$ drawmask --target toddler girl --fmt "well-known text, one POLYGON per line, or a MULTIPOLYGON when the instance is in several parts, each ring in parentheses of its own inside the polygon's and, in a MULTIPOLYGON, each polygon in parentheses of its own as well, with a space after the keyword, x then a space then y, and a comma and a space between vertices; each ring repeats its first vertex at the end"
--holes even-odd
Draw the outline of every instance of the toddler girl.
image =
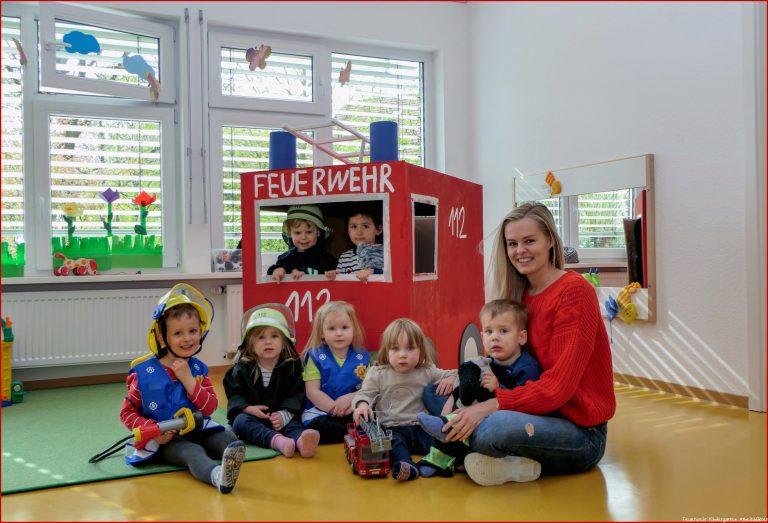
POLYGON ((320 432, 320 443, 342 443, 347 432, 346 425, 352 422, 352 399, 355 393, 360 387, 370 362, 370 355, 363 345, 363 332, 352 305, 342 301, 334 301, 321 306, 315 316, 311 335, 304 352, 304 377, 307 399, 307 406, 302 416, 302 421, 305 427, 315 429, 320 432))
POLYGON ((384 427, 392 430, 392 448, 390 454, 393 478, 402 481, 417 479, 421 472, 411 458, 411 452, 423 454, 428 452, 433 440, 417 423, 417 414, 427 411, 421 397, 424 387, 438 380, 457 376, 457 370, 446 371, 436 368, 427 354, 423 332, 415 322, 405 317, 392 322, 384 331, 380 350, 375 365, 367 375, 360 390, 353 399, 355 424, 362 418, 368 421, 373 415, 374 400, 378 418, 384 427))
POLYGON ((314 430, 305 430, 296 416, 300 414, 305 402, 304 386, 301 379, 302 365, 294 347, 295 328, 290 310, 282 304, 266 304, 251 309, 244 314, 242 322, 242 340, 236 356, 235 365, 227 371, 223 383, 228 400, 227 417, 235 432, 244 442, 277 450, 290 459, 298 449, 301 457, 314 457, 320 435, 314 430))

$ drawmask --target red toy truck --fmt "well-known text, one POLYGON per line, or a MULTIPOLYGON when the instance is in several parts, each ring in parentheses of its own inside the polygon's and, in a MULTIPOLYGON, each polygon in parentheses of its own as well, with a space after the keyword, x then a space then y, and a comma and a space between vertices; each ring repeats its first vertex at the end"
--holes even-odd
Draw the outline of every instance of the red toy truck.
POLYGON ((366 477, 387 476, 390 471, 389 451, 391 447, 391 431, 384 431, 378 423, 374 422, 365 425, 365 429, 356 427, 353 423, 347 425, 348 434, 345 436, 344 443, 345 456, 354 474, 366 477))
POLYGON ((244 310, 265 302, 283 303, 293 310, 300 351, 308 338, 314 313, 323 304, 332 300, 344 300, 354 305, 365 331, 367 348, 377 350, 384 327, 397 317, 409 317, 420 325, 436 350, 441 368, 455 368, 461 362, 483 352, 476 318, 484 302, 484 264, 479 245, 482 239, 482 187, 477 184, 401 161, 391 161, 243 173, 241 180, 243 227, 243 266, 244 310), (359 282, 354 275, 339 275, 335 281, 327 281, 324 276, 305 276, 296 282, 288 278, 277 284, 265 273, 275 259, 260 252, 260 222, 269 211, 285 212, 290 205, 318 205, 324 213, 326 223, 335 229, 329 241, 329 251, 337 257, 349 247, 344 222, 349 206, 361 201, 380 206, 383 221, 384 274, 371 276, 367 283, 359 282))

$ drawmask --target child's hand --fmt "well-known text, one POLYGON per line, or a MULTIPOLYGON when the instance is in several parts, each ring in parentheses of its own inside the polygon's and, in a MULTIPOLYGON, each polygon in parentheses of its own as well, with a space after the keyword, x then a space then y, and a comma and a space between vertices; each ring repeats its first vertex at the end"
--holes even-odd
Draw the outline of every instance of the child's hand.
POLYGON ((337 271, 336 270, 332 270, 330 271, 326 271, 325 274, 326 279, 330 281, 334 281, 335 280, 337 275, 337 271))
POLYGON ((279 282, 285 277, 286 273, 285 269, 281 267, 277 267, 273 272, 271 276, 273 281, 277 283, 281 283, 279 282))
POLYGON ((481 380, 481 386, 488 390, 490 392, 494 392, 499 386, 498 380, 494 374, 489 371, 483 373, 481 380))
POLYGON ((291 274, 292 279, 294 280, 298 280, 302 278, 305 274, 304 272, 297 269, 294 269, 291 274))
POLYGON ((165 444, 171 441, 176 433, 179 432, 174 430, 175 431, 170 431, 160 435, 154 438, 154 439, 159 445, 165 444))
POLYGON ((268 406, 264 405, 250 405, 244 409, 244 413, 245 412, 258 418, 263 419, 270 419, 268 411, 268 406))
POLYGON ((340 417, 346 416, 352 412, 352 399, 355 393, 349 393, 341 396, 334 401, 334 405, 331 409, 329 413, 333 416, 340 417))
POLYGON ((452 393, 454 388, 455 382, 455 377, 447 377, 449 378, 444 378, 435 382, 436 390, 436 394, 439 396, 446 396, 452 393))
POLYGON ((374 269, 370 268, 366 268, 361 270, 356 273, 357 279, 363 282, 367 283, 369 276, 374 273, 374 269))
POLYGON ((171 363, 171 367, 178 380, 183 383, 188 380, 194 380, 190 369, 189 364, 187 359, 177 358, 171 363))
POLYGON ((271 423, 274 430, 279 431, 284 427, 283 422, 282 416, 277 412, 269 414, 269 419, 271 423))
POLYGON ((368 403, 364 402, 360 402, 354 410, 353 419, 355 424, 359 425, 361 418, 368 422, 373 416, 373 413, 368 403))

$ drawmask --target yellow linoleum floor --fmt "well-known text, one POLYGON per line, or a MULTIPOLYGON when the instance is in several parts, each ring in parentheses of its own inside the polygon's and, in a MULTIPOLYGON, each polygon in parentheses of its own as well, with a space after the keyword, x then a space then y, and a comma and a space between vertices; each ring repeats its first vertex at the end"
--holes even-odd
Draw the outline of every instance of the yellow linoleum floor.
POLYGON ((450 479, 432 478, 403 483, 388 479, 364 479, 353 475, 346 464, 341 445, 323 446, 314 459, 281 457, 244 464, 236 490, 225 497, 183 471, 9 495, 2 498, 1 521, 482 521, 682 521, 694 518, 748 518, 752 521, 766 521, 766 415, 617 384, 618 411, 610 424, 607 453, 597 468, 581 475, 543 477, 533 483, 480 487, 461 473, 450 479))

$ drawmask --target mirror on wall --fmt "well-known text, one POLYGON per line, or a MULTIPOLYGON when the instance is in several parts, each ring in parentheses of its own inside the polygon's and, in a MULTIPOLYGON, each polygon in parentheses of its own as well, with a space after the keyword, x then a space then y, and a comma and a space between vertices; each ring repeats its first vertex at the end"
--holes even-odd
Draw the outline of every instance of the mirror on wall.
POLYGON ((513 179, 513 197, 516 205, 530 201, 538 201, 545 204, 552 212, 565 246, 575 249, 565 268, 588 274, 599 274, 598 296, 604 315, 607 296, 616 297, 621 288, 635 281, 642 287, 632 295, 638 311, 637 319, 653 321, 655 313, 655 267, 653 154, 643 155, 530 174, 517 173, 513 179))

